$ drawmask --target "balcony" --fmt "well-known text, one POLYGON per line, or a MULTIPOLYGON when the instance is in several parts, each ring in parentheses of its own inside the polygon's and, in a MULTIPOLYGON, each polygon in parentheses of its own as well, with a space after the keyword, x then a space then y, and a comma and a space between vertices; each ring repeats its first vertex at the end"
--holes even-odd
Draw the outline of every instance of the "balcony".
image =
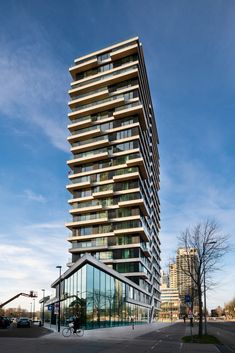
POLYGON ((126 277, 130 277, 128 276, 134 277, 132 276, 139 277, 140 277, 144 279, 148 279, 148 275, 144 272, 130 272, 128 273, 123 273, 121 274, 125 276, 126 277))
POLYGON ((92 59, 101 59, 102 62, 108 58, 109 58, 109 52, 113 52, 120 49, 131 46, 131 45, 136 44, 139 38, 138 37, 134 37, 134 38, 129 39, 122 42, 105 48, 106 49, 99 50, 90 54, 83 56, 74 60, 74 61, 76 65, 84 63, 91 60, 92 59))
POLYGON ((83 56, 79 58, 76 58, 74 61, 76 65, 79 65, 87 62, 88 61, 95 59, 97 59, 97 55, 94 54, 96 53, 91 53, 91 54, 83 56))
POLYGON ((71 84, 72 87, 81 87, 88 84, 89 83, 93 83, 101 81, 107 78, 112 77, 116 75, 118 75, 127 71, 129 71, 129 69, 137 68, 138 60, 136 60, 124 64, 115 68, 111 67, 107 70, 103 71, 100 71, 93 75, 88 76, 73 82, 71 84))
POLYGON ((68 104, 71 109, 75 107, 80 103, 81 104, 87 104, 94 101, 94 100, 99 99, 104 99, 108 97, 109 96, 109 92, 108 89, 103 89, 101 90, 97 90, 97 92, 95 93, 89 94, 88 92, 85 96, 84 94, 83 97, 79 96, 75 99, 71 99, 71 100, 68 104))
POLYGON ((75 78, 76 80, 76 75, 77 73, 91 69, 97 66, 98 62, 97 58, 96 57, 81 63, 80 63, 70 68, 69 67, 69 71, 74 80, 75 78))
POLYGON ((111 109, 125 104, 125 100, 124 97, 119 98, 113 97, 110 98, 106 100, 108 101, 102 103, 102 102, 98 104, 93 104, 91 103, 88 107, 80 109, 78 108, 74 111, 68 114, 68 117, 71 118, 92 114, 94 114, 102 110, 111 109))
POLYGON ((139 172, 136 172, 128 173, 128 171, 125 173, 113 176, 113 181, 115 182, 119 182, 129 180, 140 178, 140 176, 139 172))
POLYGON ((105 218, 89 219, 83 221, 79 221, 76 223, 80 226, 94 224, 103 224, 108 222, 108 218, 106 216, 105 218))
POLYGON ((137 199, 133 200, 129 200, 123 201, 118 202, 118 206, 121 207, 139 206, 140 206, 141 209, 144 215, 148 215, 147 210, 145 206, 144 201, 143 199, 137 199))
POLYGON ((103 250, 108 250, 108 246, 106 245, 101 245, 103 246, 99 246, 83 247, 73 247, 69 249, 69 252, 74 253, 81 253, 94 251, 103 250))
POLYGON ((90 117, 89 119, 78 121, 77 121, 74 123, 70 124, 67 126, 70 131, 73 131, 79 129, 77 128, 82 128, 89 127, 91 125, 92 121, 92 120, 90 117))
POLYGON ((70 236, 72 237, 67 238, 67 240, 71 242, 75 240, 86 240, 86 241, 90 239, 94 239, 94 240, 98 238, 113 236, 114 236, 114 233, 112 232, 103 232, 105 233, 100 233, 84 235, 70 236))
POLYGON ((128 234, 137 233, 141 235, 143 240, 145 241, 149 241, 149 240, 146 234, 145 233, 144 228, 142 227, 136 227, 134 228, 128 228, 118 229, 114 230, 114 235, 119 235, 128 234))
MULTIPOLYGON (((73 184, 76 183, 87 182, 92 183, 93 186, 98 186, 104 190, 99 190, 99 192, 104 192, 112 190, 113 192, 113 188, 112 184, 116 181, 119 181, 133 179, 137 179, 140 177, 139 172, 137 167, 125 168, 125 164, 122 165, 114 166, 113 167, 101 168, 78 173, 70 175, 69 178, 73 184), (99 176, 96 175, 98 171, 99 176), (106 187, 103 186, 108 186, 106 187)), ((124 192, 128 193, 128 190, 118 190, 114 192, 117 195, 124 192)), ((97 193, 93 193, 92 197, 96 196, 97 193)), ((95 154, 95 156, 99 156, 99 154, 95 154)), ((109 152, 103 152, 107 154, 109 152)), ((102 194, 97 194, 98 195, 102 194)))
POLYGON ((110 196, 112 196, 114 193, 113 189, 109 190, 106 190, 98 192, 91 193, 93 194, 91 195, 95 198, 110 196))
POLYGON ((108 138, 106 135, 102 140, 102 135, 100 140, 97 140, 99 139, 93 141, 93 142, 85 144, 72 147, 71 150, 72 153, 81 152, 83 151, 84 152, 89 150, 92 149, 99 147, 105 147, 110 145, 110 143, 108 138))
POLYGON ((119 110, 114 112, 113 115, 114 118, 117 119, 133 115, 138 115, 140 118, 140 122, 143 129, 146 130, 147 126, 147 124, 143 108, 143 105, 138 103, 138 104, 129 107, 125 109, 119 110))
POLYGON ((128 46, 115 51, 112 51, 110 54, 111 59, 114 60, 120 59, 126 56, 128 56, 137 53, 138 49, 138 44, 134 44, 129 46, 128 46))
POLYGON ((78 139, 80 140, 89 138, 94 137, 98 135, 102 132, 100 128, 96 128, 98 129, 90 130, 89 130, 83 133, 79 133, 72 135, 67 138, 68 142, 73 142, 78 140, 78 139))
POLYGON ((100 161, 98 160, 103 159, 109 158, 109 156, 108 152, 104 152, 104 153, 93 154, 79 158, 77 158, 67 161, 67 163, 70 167, 71 166, 77 165, 90 162, 100 161))
POLYGON ((108 218, 106 217, 104 218, 89 219, 82 221, 75 221, 66 223, 65 226, 70 229, 74 228, 75 227, 86 225, 95 224, 102 224, 108 222, 108 218))
POLYGON ((98 211, 102 210, 102 205, 92 205, 94 206, 90 206, 84 207, 74 208, 68 212, 70 212, 70 214, 80 214, 90 212, 98 211))
POLYGON ((66 188, 68 191, 72 192, 74 190, 85 188, 89 187, 90 186, 91 186, 90 180, 86 180, 88 181, 83 181, 67 185, 66 188))
POLYGON ((126 163, 128 167, 137 166, 139 167, 142 175, 145 180, 148 176, 144 161, 142 157, 138 157, 140 158, 136 158, 128 160, 126 163))
MULTIPOLYGON (((69 94, 74 94, 78 92, 82 93, 83 92, 87 92, 92 89, 94 89, 97 87, 102 87, 115 84, 132 78, 138 77, 138 69, 136 65, 132 67, 124 69, 119 70, 115 69, 116 71, 109 74, 104 75, 104 73, 98 75, 102 76, 82 83, 82 84, 77 82, 71 83, 72 87, 69 91, 69 94)), ((131 63, 127 65, 129 66, 134 63, 131 63)), ((139 62, 134 62, 137 63, 139 62)))
MULTIPOLYGON (((73 155, 73 159, 83 158, 97 155, 103 153, 108 153, 110 154, 112 150, 111 148, 107 148, 103 147, 105 148, 93 149, 91 151, 87 151, 79 153, 74 153, 73 155)), ((76 148, 76 143, 75 146, 76 148)))
POLYGON ((68 200, 68 203, 70 204, 79 203, 77 202, 81 203, 79 202, 92 201, 94 198, 91 196, 83 196, 85 197, 73 198, 68 200))
POLYGON ((151 251, 148 245, 148 244, 141 243, 141 248, 144 253, 147 257, 151 257, 151 251))

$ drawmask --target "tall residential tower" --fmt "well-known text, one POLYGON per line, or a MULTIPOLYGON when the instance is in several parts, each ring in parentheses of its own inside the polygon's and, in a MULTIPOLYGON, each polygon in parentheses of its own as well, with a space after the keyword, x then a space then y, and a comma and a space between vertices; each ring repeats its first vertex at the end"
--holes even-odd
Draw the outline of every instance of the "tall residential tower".
MULTIPOLYGON (((66 224, 70 231, 68 240, 71 246, 69 250, 72 256, 69 272, 84 259, 94 259, 96 264, 102 263, 102 269, 111 270, 136 288, 146 296, 145 303, 148 303, 148 316, 150 321, 160 308, 160 248, 159 233, 160 227, 159 176, 158 136, 144 60, 142 45, 137 37, 76 59, 69 71, 72 77, 69 106, 70 107, 68 128, 70 133, 68 140, 71 145, 71 159, 67 162, 70 169, 68 190, 71 194, 69 201, 72 220, 66 224)), ((141 303, 141 294, 133 297, 134 303, 141 303)))
POLYGON ((177 288, 177 267, 176 263, 170 263, 169 266, 169 276, 170 288, 177 288))
POLYGON ((197 299, 196 301, 197 293, 197 292, 195 288, 195 284, 190 276, 187 274, 188 272, 193 273, 195 272, 195 276, 197 275, 196 274, 195 270, 198 262, 197 261, 197 249, 193 248, 185 249, 187 248, 178 248, 177 253, 176 259, 177 275, 177 287, 179 291, 180 297, 182 303, 185 303, 185 295, 190 295, 195 303, 196 305, 197 303, 197 299))

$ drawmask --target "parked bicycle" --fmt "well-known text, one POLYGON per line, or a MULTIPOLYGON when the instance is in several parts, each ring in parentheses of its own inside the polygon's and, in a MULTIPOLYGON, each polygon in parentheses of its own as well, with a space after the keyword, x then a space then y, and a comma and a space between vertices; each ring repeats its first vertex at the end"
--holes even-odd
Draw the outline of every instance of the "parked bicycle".
POLYGON ((80 328, 75 331, 74 330, 74 324, 72 323, 70 323, 68 327, 64 328, 62 331, 63 336, 66 337, 70 337, 72 335, 76 335, 80 337, 84 335, 84 330, 81 328, 80 328))

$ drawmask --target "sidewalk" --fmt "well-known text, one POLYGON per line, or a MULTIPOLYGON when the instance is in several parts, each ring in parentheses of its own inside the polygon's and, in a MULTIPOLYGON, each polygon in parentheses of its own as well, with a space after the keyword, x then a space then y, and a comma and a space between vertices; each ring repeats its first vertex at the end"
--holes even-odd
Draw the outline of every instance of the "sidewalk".
MULTIPOLYGON (((165 327, 172 325, 169 323, 155 322, 155 323, 139 325, 135 325, 133 330, 131 325, 126 326, 112 327, 95 329, 89 330, 85 330, 85 336, 99 339, 134 339, 137 337, 150 332, 153 331, 159 330, 165 327)), ((62 335, 62 331, 64 327, 65 326, 61 326, 59 334, 56 325, 51 325, 45 322, 44 327, 51 330, 58 336, 62 335)))
MULTIPOLYGON (((142 342, 151 343, 151 353, 159 353, 163 352, 170 353, 218 353, 221 351, 215 345, 209 344, 183 343, 180 339, 184 336, 190 336, 191 333, 189 321, 185 324, 181 323, 176 324, 157 322, 152 324, 138 325, 133 330, 131 326, 124 326, 109 328, 103 328, 90 330, 86 330, 85 334, 82 338, 83 341, 89 340, 89 342, 94 341, 101 342, 99 341, 108 342, 106 341, 120 342, 124 341, 131 344, 138 344, 142 342)), ((64 327, 62 325, 60 334, 57 331, 57 326, 45 324, 45 327, 55 331, 51 334, 43 337, 43 339, 51 338, 64 339, 61 333, 64 327)), ((192 329, 192 335, 197 334, 198 327, 194 326, 192 329)))
MULTIPOLYGON (((181 353, 218 353, 221 351, 213 344, 208 344, 190 343, 183 343, 181 353)), ((184 325, 186 325, 185 336, 190 336, 192 332, 192 335, 197 335, 198 333, 198 325, 194 323, 194 326, 192 327, 192 331, 191 330, 190 323, 188 322, 184 325)))

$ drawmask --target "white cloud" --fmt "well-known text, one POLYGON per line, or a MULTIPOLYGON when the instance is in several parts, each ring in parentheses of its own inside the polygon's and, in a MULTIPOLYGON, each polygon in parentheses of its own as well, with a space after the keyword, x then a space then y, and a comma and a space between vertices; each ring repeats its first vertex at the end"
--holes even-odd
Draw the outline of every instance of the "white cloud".
POLYGON ((66 88, 68 85, 66 74, 67 69, 60 63, 57 57, 52 56, 45 39, 42 34, 38 37, 38 41, 26 43, 22 46, 13 41, 1 40, 0 45, 1 56, 0 59, 0 113, 6 115, 10 118, 20 120, 27 124, 29 130, 31 125, 37 127, 50 139, 54 146, 64 151, 68 151, 68 147, 66 141, 66 107, 67 103, 66 88))
POLYGON ((229 267, 227 266, 226 270, 223 270, 216 276, 217 284, 212 290, 208 291, 207 295, 208 301, 208 307, 211 309, 215 308, 220 305, 222 308, 224 304, 228 302, 235 297, 235 287, 234 276, 234 272, 232 271, 230 265, 229 267))
POLYGON ((46 198, 40 194, 37 194, 31 190, 27 189, 25 191, 24 189, 24 194, 23 194, 28 200, 33 201, 39 202, 42 203, 46 202, 46 198))
MULTIPOLYGON (((66 230, 64 226, 61 222, 53 222, 51 223, 38 223, 25 226, 19 226, 14 229, 11 234, 1 235, 1 243, 0 248, 1 256, 0 279, 1 277, 0 297, 2 302, 18 293, 22 292, 27 293, 31 290, 38 292, 41 297, 41 288, 45 288, 47 294, 52 292, 50 285, 59 275, 55 265, 62 265, 64 270, 66 270, 66 264, 69 258, 68 247, 68 243, 66 243, 66 230), (18 237, 13 237, 16 233, 18 237)), ((15 307, 20 304, 25 306, 25 301, 21 297, 7 305, 7 307, 15 307)))
POLYGON ((234 220, 235 208, 234 203, 235 193, 235 189, 234 185, 228 182, 223 174, 215 174, 199 161, 192 162, 186 158, 182 158, 182 160, 174 160, 174 170, 171 163, 164 167, 164 173, 167 177, 167 182, 163 182, 160 195, 161 205, 161 222, 162 228, 160 233, 162 266, 164 268, 172 257, 176 255, 176 250, 179 244, 177 237, 188 227, 204 220, 208 217, 213 218, 217 221, 223 233, 231 235, 230 243, 231 243, 230 251, 222 261, 221 266, 222 271, 214 274, 215 281, 219 283, 213 291, 208 293, 211 302, 208 303, 210 308, 214 306, 221 305, 233 297, 235 292, 235 286, 233 282, 232 276, 234 277, 233 263, 235 242, 235 227, 234 220), (230 260, 230 265, 227 264, 230 260))

